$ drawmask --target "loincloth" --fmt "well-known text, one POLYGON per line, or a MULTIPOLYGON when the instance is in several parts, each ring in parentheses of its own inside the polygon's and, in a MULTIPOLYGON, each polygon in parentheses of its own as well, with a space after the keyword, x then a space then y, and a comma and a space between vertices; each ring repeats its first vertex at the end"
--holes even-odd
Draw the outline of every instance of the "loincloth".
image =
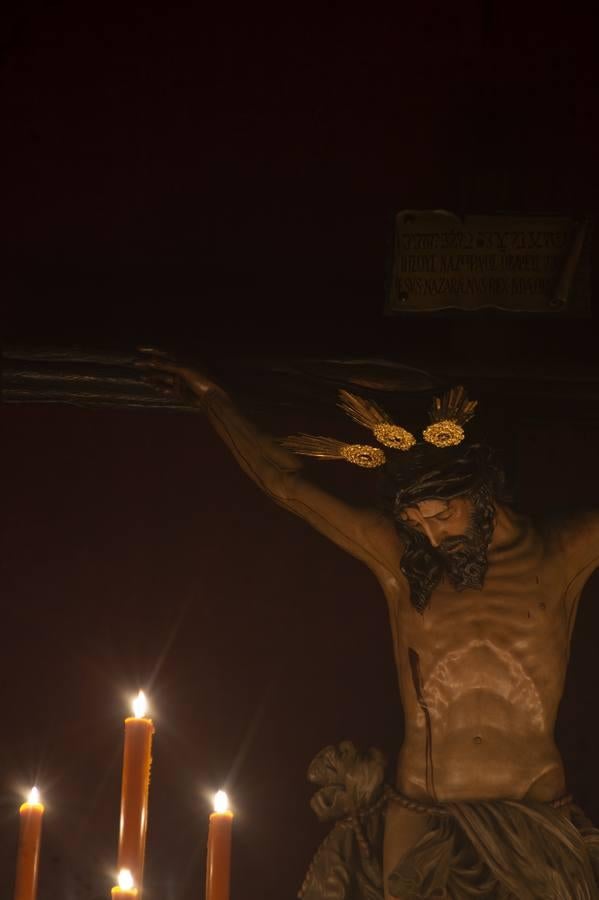
MULTIPOLYGON (((429 818, 429 827, 424 835, 404 857, 389 877, 388 888, 392 896, 405 900, 426 900, 424 898, 509 900, 599 900, 599 830, 594 828, 579 808, 569 803, 561 804, 504 800, 494 801, 450 802, 425 810, 429 818)), ((405 803, 396 795, 395 800, 410 808, 411 800, 405 803)))
POLYGON ((310 782, 321 786, 310 802, 319 819, 334 825, 314 856, 299 895, 304 900, 383 900, 383 845, 387 810, 395 803, 427 817, 427 830, 388 876, 387 891, 398 900, 536 900, 599 900, 599 832, 568 797, 549 804, 525 800, 487 800, 430 804, 407 798, 384 782, 384 758, 378 750, 359 753, 350 741, 325 748, 313 759, 309 771, 310 782))

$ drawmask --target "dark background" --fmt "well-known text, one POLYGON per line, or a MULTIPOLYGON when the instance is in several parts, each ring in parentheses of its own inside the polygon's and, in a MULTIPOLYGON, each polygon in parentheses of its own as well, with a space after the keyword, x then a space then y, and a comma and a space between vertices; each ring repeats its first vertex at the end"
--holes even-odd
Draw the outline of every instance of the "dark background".
MULTIPOLYGON (((415 318, 382 316, 394 214, 400 209, 593 213, 597 207, 594 17, 578 8, 485 2, 398 8, 393 14, 369 8, 188 8, 24 3, 7 20, 3 41, 2 333, 4 345, 132 348, 139 342, 155 342, 216 369, 224 358, 380 355, 444 373, 462 373, 481 400, 489 436, 502 446, 522 505, 533 512, 599 502, 597 319, 522 318, 493 315, 415 318)), ((309 810, 305 769, 318 748, 346 737, 395 753, 403 730, 382 593, 366 570, 264 498, 239 472, 199 415, 6 403, 2 410, 3 484, 3 739, 0 749, 0 881, 11 892, 20 792, 37 780, 47 802, 39 900, 106 897, 112 880, 117 836, 122 719, 130 694, 146 685, 156 723, 147 860, 147 897, 186 900, 202 895, 208 793, 226 781, 235 805, 234 900, 272 900, 294 896, 322 833, 309 810)), ((599 821, 595 666, 599 584, 592 580, 585 592, 558 734, 575 795, 599 821)), ((328 429, 328 412, 317 406, 309 423, 328 429)), ((339 472, 330 475, 333 486, 355 490, 339 472)))

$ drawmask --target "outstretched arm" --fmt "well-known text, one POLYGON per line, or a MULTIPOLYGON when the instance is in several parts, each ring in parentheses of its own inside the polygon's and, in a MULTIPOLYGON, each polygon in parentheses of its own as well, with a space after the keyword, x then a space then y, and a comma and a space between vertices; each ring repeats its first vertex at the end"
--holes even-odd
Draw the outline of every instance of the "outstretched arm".
POLYGON ((200 372, 157 357, 150 357, 144 365, 165 375, 171 383, 179 377, 200 400, 201 404, 214 428, 247 475, 276 502, 302 518, 349 553, 364 562, 378 574, 392 573, 397 552, 397 537, 392 523, 382 514, 375 510, 356 509, 313 484, 301 475, 302 464, 298 457, 283 447, 272 437, 263 433, 240 413, 226 392, 200 372))
POLYGON ((559 517, 550 522, 550 534, 553 533, 555 542, 552 547, 563 566, 563 598, 567 619, 568 634, 571 638, 575 622, 580 597, 585 584, 593 571, 599 567, 599 510, 590 510, 559 517))
POLYGON ((561 530, 563 548, 566 556, 568 583, 567 590, 569 595, 574 596, 578 594, 586 581, 599 565, 599 510, 588 510, 570 516, 562 525, 561 530))

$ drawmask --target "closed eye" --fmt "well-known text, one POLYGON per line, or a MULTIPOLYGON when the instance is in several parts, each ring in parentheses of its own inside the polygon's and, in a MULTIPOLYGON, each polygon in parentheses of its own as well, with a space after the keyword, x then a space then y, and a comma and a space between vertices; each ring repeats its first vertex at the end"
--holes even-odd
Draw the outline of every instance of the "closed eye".
POLYGON ((405 523, 408 527, 410 529, 419 533, 423 533, 423 529, 420 523, 411 521, 406 519, 405 523))

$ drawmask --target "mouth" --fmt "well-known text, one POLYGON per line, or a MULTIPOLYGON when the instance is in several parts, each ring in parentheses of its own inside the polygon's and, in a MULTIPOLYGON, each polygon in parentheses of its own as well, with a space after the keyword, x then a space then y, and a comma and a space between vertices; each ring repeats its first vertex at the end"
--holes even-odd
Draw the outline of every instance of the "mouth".
POLYGON ((463 541, 459 541, 459 542, 442 548, 445 553, 449 554, 453 554, 464 550, 465 546, 463 541))

